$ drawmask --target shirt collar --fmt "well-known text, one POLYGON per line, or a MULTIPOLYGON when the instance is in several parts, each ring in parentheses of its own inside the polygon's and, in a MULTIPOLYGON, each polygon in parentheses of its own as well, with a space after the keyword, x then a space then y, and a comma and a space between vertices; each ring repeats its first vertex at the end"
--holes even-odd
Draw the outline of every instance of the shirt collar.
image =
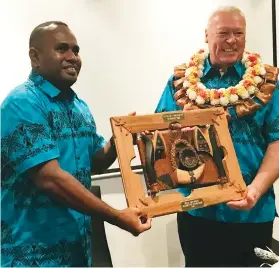
MULTIPOLYGON (((233 66, 235 69, 240 78, 244 75, 245 71, 245 67, 242 63, 241 61, 237 61, 233 66)), ((203 76, 206 76, 208 73, 212 68, 212 67, 209 60, 209 56, 208 56, 205 61, 204 67, 203 76)))
MULTIPOLYGON (((61 91, 52 84, 37 73, 33 71, 32 71, 29 76, 29 80, 32 81, 35 85, 37 87, 43 91, 45 93, 52 98, 59 97, 61 93, 61 91)), ((72 101, 74 98, 78 98, 75 92, 71 89, 71 90, 73 93, 72 101)))

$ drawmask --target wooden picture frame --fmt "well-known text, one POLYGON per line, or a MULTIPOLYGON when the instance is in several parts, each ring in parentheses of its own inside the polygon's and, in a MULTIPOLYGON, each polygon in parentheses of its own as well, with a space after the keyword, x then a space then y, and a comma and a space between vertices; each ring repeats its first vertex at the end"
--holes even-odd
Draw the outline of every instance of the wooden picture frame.
MULTIPOLYGON (((110 118, 111 125, 117 153, 127 205, 130 207, 137 207, 143 210, 150 217, 154 217, 208 206, 225 202, 232 200, 239 200, 245 197, 246 189, 246 185, 242 176, 228 128, 228 122, 226 117, 226 113, 222 107, 218 108, 201 109, 188 111, 168 112, 149 115, 127 116, 118 116, 110 118), (195 186, 192 181, 197 182, 196 178, 207 178, 203 174, 210 174, 210 167, 206 173, 204 164, 212 163, 213 158, 215 165, 219 160, 219 168, 223 169, 223 174, 221 177, 218 169, 218 179, 210 183, 206 182, 202 187, 192 187, 190 195, 184 197, 180 192, 162 191, 155 190, 161 185, 166 185, 162 178, 171 178, 175 188, 183 186, 195 186), (146 185, 142 185, 142 180, 140 175, 133 172, 131 168, 131 161, 135 156, 134 146, 135 134, 139 137, 138 142, 145 140, 149 140, 149 144, 145 143, 146 147, 138 147, 141 157, 141 161, 143 165, 146 185), (159 142, 159 135, 165 158, 163 162, 158 158, 163 164, 156 167, 157 159, 154 163, 154 150, 151 156, 152 166, 149 158, 144 159, 144 156, 148 157, 150 150, 148 146, 152 143, 151 147, 157 146, 153 141, 159 142), (192 146, 189 147, 181 135, 188 135, 192 133, 191 143, 194 137, 195 150, 199 153, 198 158, 194 157, 195 153, 192 146), (170 174, 164 174, 159 176, 157 171, 161 168, 166 169, 169 165, 166 156, 171 157, 172 168, 170 174), (187 127, 191 126, 190 131, 169 131, 170 124, 179 123, 183 129, 187 127), (186 165, 192 165, 197 158, 199 162, 193 170, 186 169, 183 165, 185 159, 186 165), (170 137, 174 133, 178 133, 177 140, 171 140, 170 137), (221 159, 216 158, 217 152, 224 152, 221 159), (150 177, 156 168, 156 172, 155 176, 150 184, 150 177), (211 162, 206 162, 202 159, 206 155, 211 162), (183 153, 188 154, 186 158, 183 158, 183 153), (208 150, 206 153, 202 152, 204 149, 208 150), (144 190, 149 185, 148 191, 144 190), (144 153, 141 148, 145 148, 144 153), (203 167, 202 173, 199 171, 203 167), (155 177, 158 181, 153 181, 155 177), (190 178, 190 183, 186 180, 190 178), (186 174, 192 174, 190 177, 186 174)), ((155 157, 162 156, 162 150, 155 157)))

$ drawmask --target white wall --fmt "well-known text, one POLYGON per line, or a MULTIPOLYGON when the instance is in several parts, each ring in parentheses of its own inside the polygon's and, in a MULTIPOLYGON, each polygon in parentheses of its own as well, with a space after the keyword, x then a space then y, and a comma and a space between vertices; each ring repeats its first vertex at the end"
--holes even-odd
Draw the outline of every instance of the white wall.
MULTIPOLYGON (((12 88, 25 80, 30 71, 30 65, 28 57, 28 40, 32 29, 38 24, 48 20, 61 20, 67 22, 80 43, 83 66, 78 82, 73 86, 79 96, 87 101, 96 119, 99 131, 108 139, 111 134, 109 116, 124 115, 134 110, 141 114, 153 112, 166 82, 172 71, 174 66, 188 60, 191 55, 204 45, 204 30, 207 18, 212 9, 220 5, 232 4, 241 7, 247 18, 247 49, 253 51, 261 53, 265 63, 272 63, 271 0, 113 0, 0 0, 0 32, 2 39, 0 44, 1 52, 1 80, 0 103, 12 88)), ((153 219, 153 229, 136 238, 112 226, 107 226, 108 238, 114 264, 118 266, 181 266, 183 260, 177 236, 175 215, 171 215, 153 219)), ((117 208, 124 208, 126 205, 120 178, 116 178, 99 182, 102 187, 103 199, 117 208)), ((135 160, 134 164, 140 163, 135 160)))
MULTIPOLYGON (((247 17, 247 49, 261 53, 265 62, 272 64, 271 0, 201 0, 197 1, 187 0, 61 0, 24 0, 1 0, 0 19, 2 36, 7 36, 6 42, 1 42, 2 60, 5 64, 5 70, 9 70, 2 78, 2 89, 0 93, 0 102, 6 96, 7 92, 24 80, 30 72, 30 65, 28 57, 28 41, 31 30, 40 23, 49 20, 61 20, 66 22, 74 32, 80 45, 83 65, 79 79, 74 86, 79 96, 87 101, 94 115, 100 132, 107 139, 112 135, 109 120, 110 116, 125 115, 134 110, 139 114, 153 113, 167 80, 172 73, 174 66, 187 61, 192 54, 205 45, 204 40, 204 32, 209 14, 215 8, 221 5, 231 4, 236 5, 243 9, 247 17), (259 42, 258 28, 261 28, 260 36, 263 41, 259 42)), ((140 164, 139 157, 133 163, 140 164)), ((118 167, 117 161, 113 166, 118 167)))
MULTIPOLYGON (((109 224, 105 224, 107 238, 113 263, 115 267, 164 267, 182 267, 184 264, 184 258, 180 246, 177 229, 176 220, 176 214, 174 214, 152 219, 152 228, 148 231, 136 237, 116 227, 109 224)), ((102 199, 115 207, 119 209, 123 209, 127 207, 125 197, 123 193, 123 188, 120 177, 115 177, 115 178, 98 181, 93 181, 93 185, 101 185, 102 199)))

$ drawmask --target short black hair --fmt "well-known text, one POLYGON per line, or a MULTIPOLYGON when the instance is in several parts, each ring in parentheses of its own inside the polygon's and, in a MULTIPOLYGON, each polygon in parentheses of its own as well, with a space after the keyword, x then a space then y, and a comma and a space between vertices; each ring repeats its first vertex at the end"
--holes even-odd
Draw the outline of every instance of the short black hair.
POLYGON ((45 30, 44 28, 49 26, 53 24, 54 25, 58 25, 56 26, 62 25, 67 27, 69 26, 65 23, 61 21, 49 21, 42 23, 36 26, 31 33, 29 40, 29 48, 33 46, 36 46, 38 41, 40 40, 45 30))

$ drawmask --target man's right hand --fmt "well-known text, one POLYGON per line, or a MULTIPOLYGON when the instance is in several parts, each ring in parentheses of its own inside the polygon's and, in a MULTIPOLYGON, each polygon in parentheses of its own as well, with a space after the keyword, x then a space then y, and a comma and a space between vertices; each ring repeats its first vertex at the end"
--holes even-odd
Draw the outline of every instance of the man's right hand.
POLYGON ((117 218, 116 222, 115 222, 117 226, 129 232, 135 236, 137 236, 141 233, 151 228, 151 218, 148 218, 147 215, 142 212, 137 208, 128 208, 123 210, 119 211, 119 215, 117 218))

